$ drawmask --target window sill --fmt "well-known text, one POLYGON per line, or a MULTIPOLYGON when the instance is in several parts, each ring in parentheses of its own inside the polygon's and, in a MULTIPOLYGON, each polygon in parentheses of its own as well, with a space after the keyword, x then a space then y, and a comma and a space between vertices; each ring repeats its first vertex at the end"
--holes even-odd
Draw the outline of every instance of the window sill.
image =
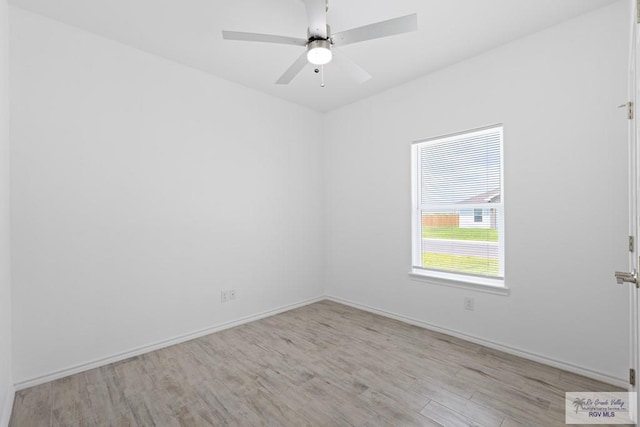
POLYGON ((483 278, 474 277, 466 281, 462 276, 439 272, 418 270, 411 270, 409 273, 410 278, 415 281, 426 282, 438 285, 464 289, 480 292, 505 296, 509 295, 510 291, 505 285, 503 280, 499 279, 483 278))

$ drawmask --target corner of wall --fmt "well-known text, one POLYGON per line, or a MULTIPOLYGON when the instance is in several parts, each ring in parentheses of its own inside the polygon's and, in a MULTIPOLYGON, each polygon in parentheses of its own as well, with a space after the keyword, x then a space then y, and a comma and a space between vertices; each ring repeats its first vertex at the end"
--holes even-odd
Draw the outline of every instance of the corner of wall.
POLYGON ((2 411, 0 414, 0 427, 8 427, 12 412, 15 395, 15 389, 13 385, 10 385, 7 391, 7 395, 3 406, 2 411))
POLYGON ((320 130, 320 157, 319 155, 320 163, 321 195, 320 205, 322 206, 321 225, 322 246, 321 255, 321 290, 323 295, 326 295, 328 291, 327 275, 328 265, 328 249, 329 245, 327 240, 328 232, 328 208, 327 204, 328 192, 327 177, 328 173, 327 168, 327 153, 328 139, 327 132, 328 116, 330 112, 321 113, 320 130))
POLYGON ((2 302, 0 324, 0 347, 1 351, 0 358, 2 362, 0 368, 0 427, 5 427, 9 425, 15 396, 15 389, 12 374, 12 309, 10 255, 10 201, 9 154, 10 146, 9 115, 9 66, 9 16, 8 1, 3 0, 0 6, 0 115, 0 167, 2 171, 0 178, 0 234, 3 238, 0 242, 0 259, 2 275, 0 277, 0 301, 2 302))

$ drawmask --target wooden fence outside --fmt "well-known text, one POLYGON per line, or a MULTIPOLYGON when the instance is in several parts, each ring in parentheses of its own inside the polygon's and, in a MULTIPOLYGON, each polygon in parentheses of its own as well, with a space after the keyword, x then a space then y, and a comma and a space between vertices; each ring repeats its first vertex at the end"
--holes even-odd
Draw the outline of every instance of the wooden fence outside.
POLYGON ((455 213, 456 214, 428 214, 422 215, 422 227, 459 227, 459 214, 455 213))

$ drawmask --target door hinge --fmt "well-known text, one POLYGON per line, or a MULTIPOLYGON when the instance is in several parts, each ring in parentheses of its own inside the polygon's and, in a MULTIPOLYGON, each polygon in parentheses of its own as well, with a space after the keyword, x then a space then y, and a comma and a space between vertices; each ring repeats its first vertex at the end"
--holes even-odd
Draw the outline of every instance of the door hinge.
POLYGON ((629 236, 628 241, 628 248, 629 252, 633 253, 635 249, 635 247, 634 236, 629 236))
POLYGON ((619 105, 618 108, 627 108, 627 115, 629 120, 632 120, 634 117, 634 102, 631 101, 627 102, 627 103, 619 105))
POLYGON ((636 383, 635 369, 631 368, 629 371, 629 384, 635 387, 636 383))

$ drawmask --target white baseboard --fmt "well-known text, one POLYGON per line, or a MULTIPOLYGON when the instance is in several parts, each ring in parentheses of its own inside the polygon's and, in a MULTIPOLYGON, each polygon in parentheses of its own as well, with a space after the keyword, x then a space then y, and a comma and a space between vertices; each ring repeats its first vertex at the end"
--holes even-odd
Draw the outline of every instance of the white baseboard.
POLYGON ((15 388, 12 386, 10 386, 7 392, 7 397, 6 397, 2 411, 0 414, 0 427, 8 427, 9 425, 15 397, 15 388))
POLYGON ((237 326, 307 305, 324 300, 325 296, 320 296, 277 308, 216 325, 200 330, 122 352, 109 356, 73 366, 35 377, 20 381, 15 384, 15 389, 18 391, 78 373, 110 364, 146 353, 164 348, 237 326))
POLYGON ((578 366, 509 346, 436 325, 409 317, 373 307, 340 298, 327 295, 326 299, 386 317, 401 321, 406 323, 449 335, 513 355, 577 374, 625 389, 629 388, 627 379, 615 377, 578 366))
MULTIPOLYGON (((81 372, 96 368, 187 341, 297 308, 324 300, 329 300, 427 329, 449 335, 497 350, 597 380, 625 389, 628 388, 627 379, 615 377, 561 361, 481 338, 381 309, 358 303, 341 298, 327 295, 313 298, 241 318, 236 320, 219 324, 211 327, 144 346, 56 371, 47 374, 21 381, 15 384, 15 390, 21 390, 81 372)), ((7 427, 15 393, 10 393, 5 404, 0 421, 0 427, 7 427)))

